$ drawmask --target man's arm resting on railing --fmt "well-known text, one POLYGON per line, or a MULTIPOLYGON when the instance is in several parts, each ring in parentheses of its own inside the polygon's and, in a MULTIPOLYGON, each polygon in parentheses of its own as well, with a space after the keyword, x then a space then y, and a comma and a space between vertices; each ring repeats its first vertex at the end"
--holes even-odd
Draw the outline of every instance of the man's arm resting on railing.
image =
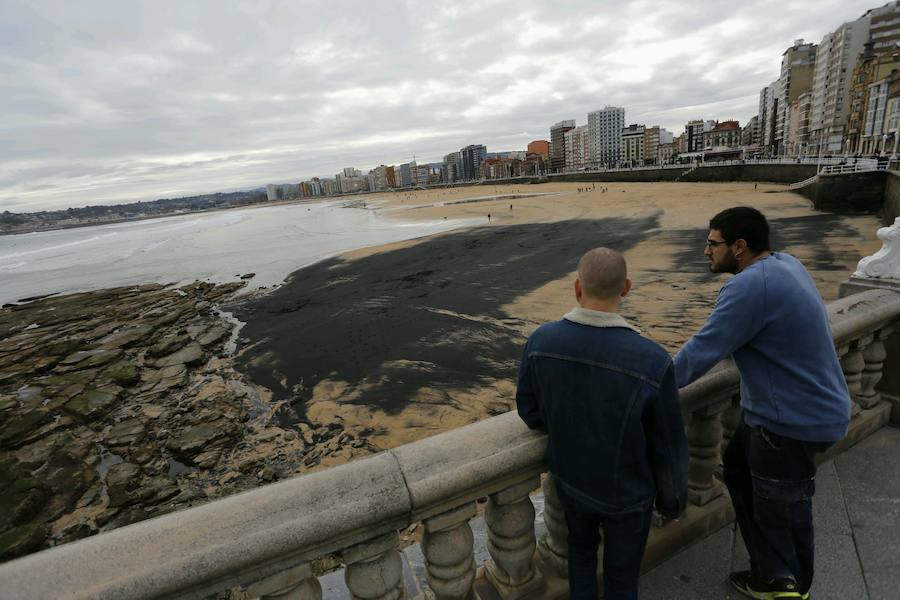
POLYGON ((534 381, 529 354, 531 344, 529 340, 525 347, 521 358, 516 393, 516 402, 518 414, 529 428, 546 431, 546 425, 544 421, 534 381))
POLYGON ((665 520, 677 519, 686 509, 689 460, 688 447, 673 366, 670 360, 667 365, 656 397, 648 403, 642 416, 647 442, 647 454, 651 467, 656 487, 655 507, 665 520))

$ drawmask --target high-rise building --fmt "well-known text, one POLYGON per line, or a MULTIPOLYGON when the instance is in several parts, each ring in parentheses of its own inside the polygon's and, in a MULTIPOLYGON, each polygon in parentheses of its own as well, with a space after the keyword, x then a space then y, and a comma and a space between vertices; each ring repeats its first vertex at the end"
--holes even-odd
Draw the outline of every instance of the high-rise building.
POLYGON ((580 126, 565 132, 564 136, 565 142, 565 171, 580 170, 584 168, 586 163, 587 153, 589 146, 586 126, 580 126))
POLYGON ((462 180, 473 180, 478 177, 479 167, 485 158, 487 153, 485 145, 470 145, 463 148, 459 151, 460 158, 461 176, 462 180))
POLYGON ((621 107, 606 106, 602 109, 588 113, 589 157, 589 161, 593 166, 612 167, 618 165, 621 159, 621 137, 625 122, 625 109, 621 107))
POLYGON ((706 126, 704 120, 696 119, 687 123, 685 127, 686 147, 685 152, 689 153, 702 151, 704 147, 704 134, 706 126))
POLYGON ((855 21, 844 23, 834 31, 825 35, 819 45, 814 76, 810 121, 810 154, 829 154, 842 152, 845 148, 844 137, 844 130, 850 110, 850 81, 858 55, 864 50, 864 44, 868 39, 872 15, 868 13, 855 21))
POLYGON ((393 168, 382 164, 368 172, 373 179, 373 182, 370 189, 374 191, 382 191, 394 186, 393 177, 393 168))
POLYGON ((759 125, 759 116, 757 115, 752 117, 744 127, 742 131, 742 138, 741 142, 743 147, 753 147, 758 145, 759 131, 758 133, 759 125))
POLYGON ((462 178, 460 167, 461 163, 460 154, 459 152, 454 152, 444 156, 442 163, 442 180, 446 183, 452 183, 462 178))
POLYGON ((559 172, 565 169, 566 163, 565 140, 565 133, 575 128, 575 120, 563 120, 550 127, 550 167, 552 172, 559 172))
POLYGON ((782 55, 780 76, 774 89, 776 94, 771 103, 767 105, 767 110, 772 110, 768 115, 771 120, 767 144, 772 155, 780 155, 785 153, 791 106, 801 95, 812 91, 817 51, 818 47, 814 44, 805 43, 803 39, 798 39, 782 55))
POLYGON ((627 166, 641 166, 644 164, 645 152, 645 126, 637 124, 632 124, 621 130, 621 162, 627 166))

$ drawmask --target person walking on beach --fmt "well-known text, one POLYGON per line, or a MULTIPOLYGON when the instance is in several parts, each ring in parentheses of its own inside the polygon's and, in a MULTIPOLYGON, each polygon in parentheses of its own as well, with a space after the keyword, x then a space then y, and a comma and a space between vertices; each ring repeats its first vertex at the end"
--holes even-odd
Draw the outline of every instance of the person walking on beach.
POLYGON ((730 573, 730 583, 749 597, 773 599, 808 598, 813 576, 814 555, 812 505, 816 467, 815 456, 846 435, 850 418, 850 396, 835 350, 826 308, 809 274, 794 256, 770 250, 768 221, 757 209, 735 206, 712 217, 705 249, 711 272, 736 274, 720 290, 714 309, 702 329, 683 346, 673 359, 679 388, 697 379, 730 354, 741 374, 740 396, 742 418, 723 455, 724 481, 730 493, 742 537, 750 558, 751 570, 730 573))
POLYGON ((516 395, 518 413, 528 427, 548 432, 548 463, 563 505, 568 529, 568 566, 570 597, 574 600, 598 599, 597 554, 602 526, 604 541, 603 580, 606 600, 632 600, 637 598, 639 570, 655 506, 667 521, 677 518, 686 507, 688 450, 672 360, 662 347, 645 337, 617 313, 621 300, 632 288, 623 255, 607 247, 588 251, 578 263, 574 289, 577 305, 560 320, 544 324, 528 337, 521 360, 516 395))

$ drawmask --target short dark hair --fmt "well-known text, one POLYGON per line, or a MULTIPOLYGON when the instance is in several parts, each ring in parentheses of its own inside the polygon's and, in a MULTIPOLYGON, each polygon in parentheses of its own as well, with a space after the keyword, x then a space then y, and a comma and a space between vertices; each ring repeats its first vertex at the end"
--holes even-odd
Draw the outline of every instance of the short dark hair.
POLYGON ((757 253, 770 250, 769 227, 765 216, 755 208, 742 206, 725 209, 714 216, 709 223, 709 230, 718 230, 729 245, 740 239, 744 239, 752 252, 757 253))

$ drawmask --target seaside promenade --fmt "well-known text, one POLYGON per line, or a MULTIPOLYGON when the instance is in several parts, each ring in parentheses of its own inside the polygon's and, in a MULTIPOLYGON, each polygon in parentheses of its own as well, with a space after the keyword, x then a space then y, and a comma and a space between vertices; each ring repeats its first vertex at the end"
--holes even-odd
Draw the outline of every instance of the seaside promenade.
MULTIPOLYGON (((843 454, 820 465, 816 480, 816 495, 813 502, 816 533, 816 574, 810 597, 816 600, 896 600, 900 587, 900 463, 900 427, 887 426, 843 454)), ((734 600, 744 597, 728 584, 728 572, 749 568, 748 558, 739 534, 730 523, 644 573, 640 581, 640 597, 644 600, 734 600)), ((421 546, 417 543, 403 551, 403 578, 407 597, 412 598, 429 590, 421 546)), ((351 599, 342 570, 321 578, 324 600, 351 599)), ((472 521, 476 562, 480 564, 490 559, 487 547, 487 528, 482 517, 472 521)), ((544 521, 544 495, 540 493, 531 497, 536 509, 536 529, 538 537, 546 533, 544 521)))

